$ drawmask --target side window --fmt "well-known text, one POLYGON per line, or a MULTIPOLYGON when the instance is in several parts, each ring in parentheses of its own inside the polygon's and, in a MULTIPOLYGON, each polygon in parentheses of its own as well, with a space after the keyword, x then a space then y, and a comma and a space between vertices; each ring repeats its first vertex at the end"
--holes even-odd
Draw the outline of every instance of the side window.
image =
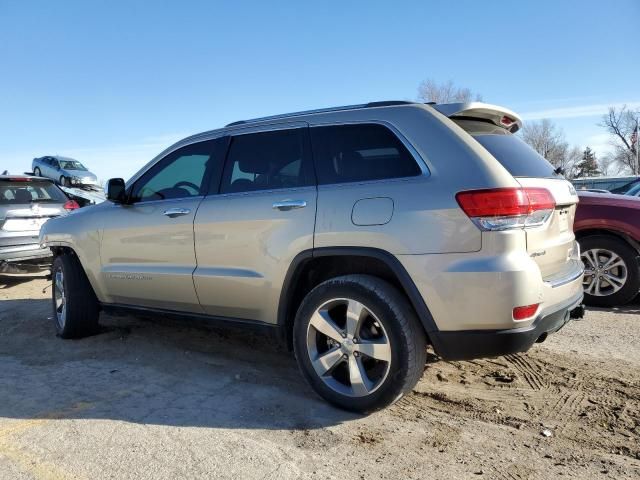
POLYGON ((50 163, 52 167, 57 169, 59 167, 59 163, 56 159, 52 159, 51 158, 50 163))
POLYGON ((376 124, 353 124, 310 128, 314 158, 319 184, 330 184, 407 177, 419 175, 421 171, 412 155, 394 133, 385 126, 376 124))
POLYGON ((208 173, 220 172, 222 164, 222 156, 216 153, 216 144, 220 141, 217 139, 186 146, 175 151, 168 155, 152 167, 135 183, 131 195, 133 202, 139 202, 194 197, 206 194, 206 187, 205 183, 208 173))
POLYGON ((238 135, 232 138, 221 186, 221 193, 229 193, 276 189, 299 187, 313 184, 313 176, 304 154, 304 129, 297 128, 293 129, 250 134, 238 135))

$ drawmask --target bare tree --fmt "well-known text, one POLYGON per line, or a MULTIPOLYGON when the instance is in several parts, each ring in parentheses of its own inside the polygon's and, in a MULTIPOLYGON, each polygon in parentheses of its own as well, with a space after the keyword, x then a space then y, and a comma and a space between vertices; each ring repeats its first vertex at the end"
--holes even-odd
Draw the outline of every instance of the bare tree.
POLYGON ((566 140, 562 129, 546 118, 538 122, 531 122, 525 123, 521 131, 522 138, 527 143, 535 150, 549 161, 553 166, 562 170, 567 178, 572 178, 577 174, 576 166, 582 157, 582 151, 576 146, 570 147, 566 140))
POLYGON ((455 86, 452 80, 443 83, 439 83, 432 79, 427 79, 420 84, 418 90, 418 100, 425 102, 445 103, 456 102, 461 102, 482 101, 481 95, 475 94, 469 89, 455 86))
POLYGON ((603 176, 613 176, 617 175, 620 171, 620 167, 618 166, 613 154, 610 153, 598 159, 598 163, 603 176))
POLYGON ((640 139, 633 143, 632 136, 640 119, 640 110, 632 111, 625 104, 622 108, 610 107, 607 114, 603 116, 602 121, 599 125, 605 128, 611 136, 611 143, 613 150, 611 157, 616 164, 623 170, 629 171, 634 174, 639 174, 638 167, 636 163, 636 152, 640 139))

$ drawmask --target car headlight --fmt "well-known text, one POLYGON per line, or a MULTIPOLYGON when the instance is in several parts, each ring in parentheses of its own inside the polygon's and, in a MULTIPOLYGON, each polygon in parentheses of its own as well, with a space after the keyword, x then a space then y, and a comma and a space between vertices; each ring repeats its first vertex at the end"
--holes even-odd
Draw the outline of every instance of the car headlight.
POLYGON ((78 177, 74 176, 73 178, 72 176, 71 182, 74 183, 81 183, 81 179, 78 177))

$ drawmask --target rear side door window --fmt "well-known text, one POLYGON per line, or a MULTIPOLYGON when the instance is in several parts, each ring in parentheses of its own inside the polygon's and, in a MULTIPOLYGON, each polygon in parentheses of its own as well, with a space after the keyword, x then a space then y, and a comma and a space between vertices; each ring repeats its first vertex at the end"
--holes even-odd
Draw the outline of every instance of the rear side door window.
POLYGON ((304 127, 264 132, 243 134, 232 137, 220 189, 220 193, 233 193, 294 188, 313 185, 314 181, 312 166, 306 153, 304 127))
POLYGON ((421 170, 413 156, 398 137, 387 127, 377 124, 353 124, 349 125, 319 126, 310 128, 313 154, 319 184, 332 184, 408 177, 420 175, 421 170))

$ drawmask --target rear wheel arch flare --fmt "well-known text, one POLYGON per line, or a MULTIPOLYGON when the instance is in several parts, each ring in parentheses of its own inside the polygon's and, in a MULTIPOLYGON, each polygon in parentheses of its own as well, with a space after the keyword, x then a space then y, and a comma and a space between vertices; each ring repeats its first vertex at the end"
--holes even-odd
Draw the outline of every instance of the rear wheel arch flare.
POLYGON ((318 284, 330 278, 347 274, 367 274, 377 276, 389 282, 405 295, 419 318, 426 334, 437 331, 437 327, 425 302, 410 276, 397 258, 385 250, 367 247, 324 247, 300 252, 291 262, 281 289, 278 311, 278 325, 283 328, 283 333, 288 345, 291 346, 291 336, 293 323, 297 310, 306 294, 318 284))
POLYGON ((627 243, 638 252, 640 256, 640 241, 636 241, 627 234, 623 232, 616 230, 597 228, 592 229, 588 229, 580 230, 575 232, 576 241, 580 242, 584 238, 592 236, 608 236, 616 238, 621 240, 627 243))

